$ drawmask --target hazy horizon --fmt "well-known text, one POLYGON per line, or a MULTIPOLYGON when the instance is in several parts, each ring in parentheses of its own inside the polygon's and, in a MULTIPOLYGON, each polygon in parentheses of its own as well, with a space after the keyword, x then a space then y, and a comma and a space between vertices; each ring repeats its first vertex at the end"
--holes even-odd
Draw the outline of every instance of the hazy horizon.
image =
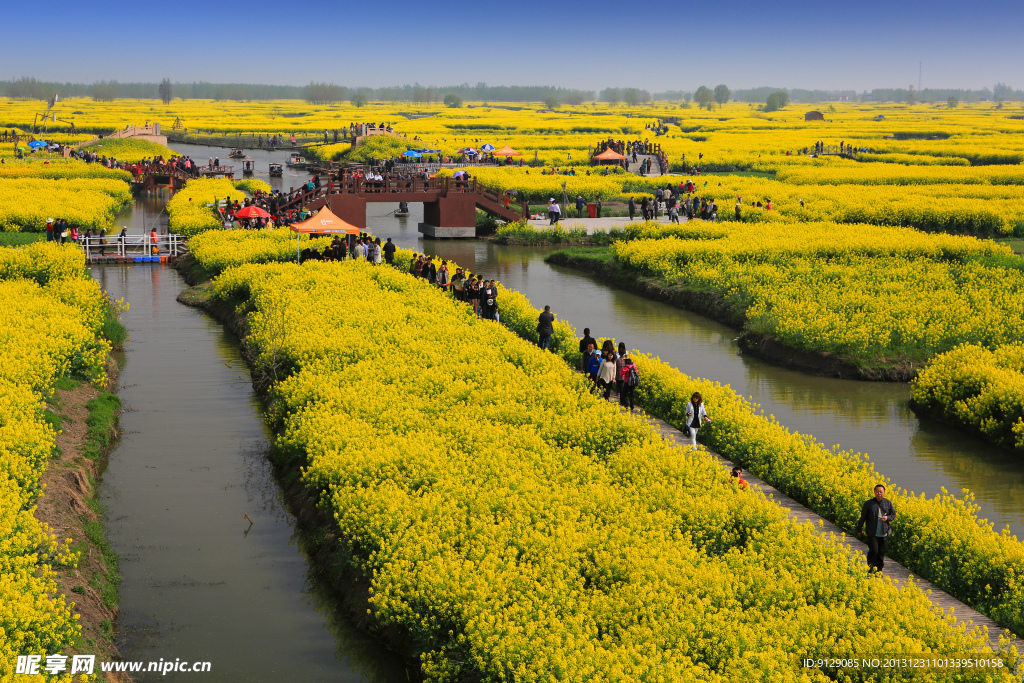
POLYGON ((261 0, 237 6, 186 1, 171 12, 150 3, 127 6, 103 0, 85 5, 58 0, 33 11, 33 22, 60 27, 41 38, 38 31, 17 31, 0 44, 5 79, 30 76, 47 81, 92 83, 100 80, 247 83, 302 85, 315 81, 376 88, 415 83, 439 87, 486 82, 489 86, 537 84, 598 91, 607 87, 635 87, 650 91, 687 90, 724 83, 734 90, 770 86, 816 90, 856 90, 917 87, 919 63, 923 62, 922 88, 979 89, 1002 82, 1019 89, 1024 81, 1024 3, 963 6, 949 1, 885 3, 874 0, 842 6, 794 1, 771 6, 744 0, 725 6, 669 6, 654 13, 624 13, 612 3, 570 0, 558 6, 527 0, 511 10, 487 5, 430 5, 400 0, 385 7, 370 3, 362 25, 348 8, 314 0, 296 9, 261 0))

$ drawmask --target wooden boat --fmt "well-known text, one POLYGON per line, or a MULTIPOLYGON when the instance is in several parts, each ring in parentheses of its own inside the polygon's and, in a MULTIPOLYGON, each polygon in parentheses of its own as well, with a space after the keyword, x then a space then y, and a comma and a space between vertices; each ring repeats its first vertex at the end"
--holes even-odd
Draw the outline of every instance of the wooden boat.
POLYGON ((246 158, 243 162, 242 172, 243 176, 248 175, 254 175, 254 162, 251 158, 246 158))
POLYGON ((269 177, 283 177, 283 168, 282 164, 278 163, 271 163, 269 166, 269 177))
POLYGON ((297 153, 292 153, 287 163, 288 167, 299 168, 306 168, 307 163, 303 156, 302 156, 297 153))
POLYGON ((239 148, 234 148, 228 156, 230 158, 245 158, 245 154, 243 150, 239 148))
POLYGON ((403 201, 399 203, 399 208, 395 211, 394 215, 397 217, 408 217, 409 215, 408 203, 403 201))

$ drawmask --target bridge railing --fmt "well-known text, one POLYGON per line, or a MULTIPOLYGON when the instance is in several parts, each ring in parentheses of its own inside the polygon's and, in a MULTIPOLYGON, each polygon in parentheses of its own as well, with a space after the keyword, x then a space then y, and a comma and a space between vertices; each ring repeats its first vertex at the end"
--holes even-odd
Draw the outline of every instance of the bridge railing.
POLYGON ((198 170, 201 175, 233 175, 234 173, 232 165, 208 165, 206 166, 199 166, 198 170))
POLYGON ((148 235, 128 235, 124 237, 117 235, 102 237, 96 237, 80 238, 79 242, 85 252, 87 259, 97 256, 115 255, 121 257, 140 255, 153 255, 153 246, 157 248, 159 254, 173 256, 181 255, 186 249, 186 240, 180 235, 172 233, 158 235, 155 241, 148 235))
POLYGON ((132 164, 125 168, 137 178, 141 178, 151 175, 166 175, 176 177, 183 180, 187 180, 193 177, 190 173, 183 168, 169 164, 150 164, 146 165, 136 164, 132 164))

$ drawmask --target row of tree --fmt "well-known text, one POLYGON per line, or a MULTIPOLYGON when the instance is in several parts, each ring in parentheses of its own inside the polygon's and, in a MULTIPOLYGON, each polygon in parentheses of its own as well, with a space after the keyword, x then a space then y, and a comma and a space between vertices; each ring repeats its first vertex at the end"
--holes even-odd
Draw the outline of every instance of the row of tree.
POLYGON ((852 90, 812 90, 765 87, 732 91, 724 83, 712 88, 703 85, 694 92, 677 90, 651 93, 645 89, 610 87, 599 92, 550 86, 490 86, 483 82, 443 87, 416 84, 381 88, 351 88, 331 83, 311 82, 305 86, 251 84, 173 83, 167 78, 158 83, 100 81, 89 84, 40 81, 30 76, 10 81, 0 81, 0 93, 11 98, 47 99, 58 93, 63 97, 92 97, 98 100, 111 100, 117 98, 159 99, 168 104, 173 97, 189 99, 237 100, 300 99, 315 104, 329 104, 337 102, 400 101, 433 104, 444 101, 449 106, 466 101, 539 102, 576 105, 588 101, 598 101, 635 106, 654 101, 696 102, 705 108, 731 101, 772 104, 769 100, 774 94, 777 103, 785 92, 786 101, 815 102, 842 100, 939 103, 944 102, 1017 101, 1024 100, 1024 92, 999 82, 992 89, 924 89, 918 92, 911 86, 905 89, 877 89, 858 93, 852 90))

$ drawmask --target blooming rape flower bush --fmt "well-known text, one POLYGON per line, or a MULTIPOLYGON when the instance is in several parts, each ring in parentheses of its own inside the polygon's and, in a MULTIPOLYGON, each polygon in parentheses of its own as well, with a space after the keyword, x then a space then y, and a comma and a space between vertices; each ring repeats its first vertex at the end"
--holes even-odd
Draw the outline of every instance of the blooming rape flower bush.
MULTIPOLYGON (((973 652, 984 645, 936 615, 918 590, 868 578, 859 562, 807 526, 793 523, 768 499, 738 490, 706 455, 668 446, 648 426, 590 395, 585 384, 559 359, 402 272, 353 262, 249 265, 227 270, 215 281, 214 296, 247 312, 257 373, 275 379, 268 418, 278 432, 277 453, 302 465, 303 479, 332 513, 353 565, 371 578, 371 610, 382 625, 402 628, 422 649, 422 670, 428 681, 487 680, 651 681, 786 680, 793 678, 792 655, 874 651, 973 652), (892 628, 874 627, 883 611, 892 628)), ((525 300, 502 292, 502 312, 525 311, 525 300)), ((563 348, 572 329, 559 324, 555 334, 563 348)))
POLYGON ((230 267, 251 263, 262 263, 296 261, 298 249, 310 248, 321 251, 333 241, 331 237, 311 239, 306 235, 299 238, 286 227, 273 229, 234 231, 209 231, 198 234, 190 240, 190 252, 204 269, 212 273, 219 273, 230 267))
POLYGON ((989 267, 970 259, 977 256, 1009 255, 1008 247, 970 238, 922 234, 913 230, 867 226, 851 229, 827 223, 801 225, 798 231, 783 222, 734 226, 725 239, 696 241, 673 238, 619 242, 612 247, 619 262, 628 269, 699 290, 717 291, 746 317, 748 330, 780 339, 793 348, 833 353, 870 367, 900 359, 916 363, 968 341, 993 346, 1024 339, 1024 274, 1017 270, 989 267), (966 301, 970 315, 964 315, 966 301))
POLYGON ((108 168, 97 163, 87 163, 80 160, 55 156, 44 158, 27 158, 23 160, 9 159, 0 166, 0 179, 35 178, 55 180, 64 180, 80 178, 97 178, 121 180, 126 183, 132 179, 131 174, 124 170, 108 168))
POLYGON ((233 182, 234 187, 249 194, 254 194, 258 191, 270 194, 269 193, 273 190, 267 182, 260 179, 252 178, 244 178, 233 182))
POLYGON ((135 163, 145 159, 153 159, 157 157, 163 157, 166 161, 179 153, 164 145, 148 140, 140 138, 105 138, 80 148, 125 163, 135 163))
POLYGON ((82 228, 109 228, 118 212, 132 200, 129 186, 121 180, 102 178, 78 178, 62 180, 31 178, 8 179, 0 177, 0 231, 31 231, 36 232, 44 230, 47 218, 63 218, 71 224, 82 228))
POLYGON ((963 425, 992 441, 1008 448, 1024 449, 1024 343, 1013 343, 993 349, 968 344, 936 356, 914 381, 912 399, 915 405, 931 413, 963 425))
POLYGON ((36 243, 24 249, 0 249, 0 295, 6 304, 0 311, 0 680, 13 680, 16 657, 25 653, 67 651, 82 635, 65 597, 57 595, 51 567, 59 564, 74 565, 78 558, 55 538, 50 529, 35 520, 35 504, 41 494, 40 480, 54 446, 54 430, 43 418, 42 399, 48 395, 55 379, 75 372, 101 383, 105 379, 104 362, 110 346, 98 337, 103 318, 104 299, 98 284, 87 276, 82 250, 50 243, 36 243))
POLYGON ((189 181, 167 204, 170 230, 190 238, 204 231, 222 227, 222 220, 215 215, 214 204, 222 199, 241 200, 245 198, 244 192, 236 188, 231 180, 224 178, 197 178, 189 181))

